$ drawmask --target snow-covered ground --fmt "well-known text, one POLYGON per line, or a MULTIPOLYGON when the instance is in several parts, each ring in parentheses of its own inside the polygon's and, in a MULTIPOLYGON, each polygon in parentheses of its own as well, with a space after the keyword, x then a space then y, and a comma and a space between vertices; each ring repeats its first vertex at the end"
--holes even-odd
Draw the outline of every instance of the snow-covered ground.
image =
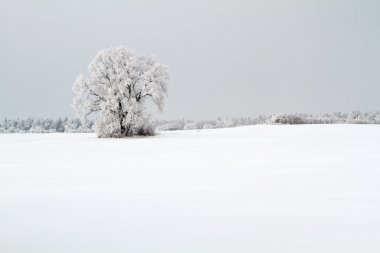
POLYGON ((200 252, 204 253, 243 252, 335 252, 380 252, 380 125, 300 125, 296 126, 254 126, 212 130, 165 132, 151 138, 99 139, 92 134, 14 134, 0 135, 0 253, 22 252, 35 253, 159 252, 166 253, 200 252))

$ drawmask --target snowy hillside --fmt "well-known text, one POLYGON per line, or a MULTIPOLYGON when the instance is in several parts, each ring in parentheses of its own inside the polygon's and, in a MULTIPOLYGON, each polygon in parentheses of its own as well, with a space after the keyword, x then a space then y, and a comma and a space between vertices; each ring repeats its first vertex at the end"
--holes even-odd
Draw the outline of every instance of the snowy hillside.
POLYGON ((294 126, 274 125, 258 125, 238 128, 164 132, 155 137, 118 139, 97 139, 94 134, 22 134, 0 135, 0 252, 56 253, 139 252, 165 253, 192 252, 303 252, 380 252, 380 125, 298 125, 294 126))

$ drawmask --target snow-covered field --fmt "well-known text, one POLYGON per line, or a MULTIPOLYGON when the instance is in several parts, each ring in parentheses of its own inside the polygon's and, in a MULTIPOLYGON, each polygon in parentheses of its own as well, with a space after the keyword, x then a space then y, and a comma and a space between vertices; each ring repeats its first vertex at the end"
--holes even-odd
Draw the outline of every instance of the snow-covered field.
POLYGON ((0 253, 37 253, 160 252, 164 253, 193 252, 209 253, 238 252, 335 252, 380 252, 380 125, 300 125, 296 126, 254 126, 212 130, 165 132, 151 138, 99 139, 92 134, 16 134, 0 135, 0 253))

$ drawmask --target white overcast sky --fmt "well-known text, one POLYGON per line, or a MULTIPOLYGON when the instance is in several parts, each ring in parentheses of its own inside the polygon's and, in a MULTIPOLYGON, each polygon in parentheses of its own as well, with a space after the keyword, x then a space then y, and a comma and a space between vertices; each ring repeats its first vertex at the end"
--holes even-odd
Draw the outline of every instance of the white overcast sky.
POLYGON ((99 49, 120 45, 127 45, 141 54, 155 54, 159 60, 171 67, 171 78, 169 96, 165 110, 159 117, 167 119, 187 118, 198 119, 209 119, 221 116, 252 116, 280 112, 324 112, 380 109, 380 0, 275 0, 247 1, 239 0, 145 1, 141 0, 123 1, 96 1, 92 0, 62 1, 36 1, 0 0, 0 118, 75 116, 71 106, 71 85, 79 73, 87 74, 87 67, 99 49))

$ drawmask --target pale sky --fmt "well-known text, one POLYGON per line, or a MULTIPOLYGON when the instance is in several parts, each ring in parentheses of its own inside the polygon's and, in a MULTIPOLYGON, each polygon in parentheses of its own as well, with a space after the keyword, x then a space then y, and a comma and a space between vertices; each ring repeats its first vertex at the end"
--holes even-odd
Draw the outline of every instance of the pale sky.
POLYGON ((165 111, 156 117, 167 119, 189 118, 194 119, 212 119, 218 117, 256 116, 260 114, 299 112, 317 113, 325 112, 380 109, 380 1, 376 0, 274 0, 246 1, 240 0, 144 1, 140 0, 124 1, 96 1, 92 0, 64 1, 36 1, 0 0, 0 118, 75 116, 71 104, 72 96, 71 87, 78 73, 88 74, 87 67, 99 50, 110 46, 125 45, 144 55, 155 54, 160 61, 170 66, 171 72, 170 90, 165 111))

